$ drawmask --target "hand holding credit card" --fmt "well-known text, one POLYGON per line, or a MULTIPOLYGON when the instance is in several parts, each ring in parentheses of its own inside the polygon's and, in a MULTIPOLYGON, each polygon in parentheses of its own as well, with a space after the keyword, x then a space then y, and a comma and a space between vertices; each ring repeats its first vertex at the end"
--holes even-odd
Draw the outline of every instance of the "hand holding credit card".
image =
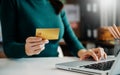
POLYGON ((36 36, 39 37, 43 38, 44 39, 53 40, 57 40, 59 36, 59 28, 37 28, 36 31, 36 36))

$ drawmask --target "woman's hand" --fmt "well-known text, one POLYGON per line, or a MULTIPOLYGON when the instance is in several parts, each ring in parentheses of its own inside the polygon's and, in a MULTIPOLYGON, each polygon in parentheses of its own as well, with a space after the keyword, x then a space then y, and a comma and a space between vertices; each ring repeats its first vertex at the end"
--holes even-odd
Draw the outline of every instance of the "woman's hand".
POLYGON ((78 56, 80 57, 80 61, 81 60, 89 59, 91 57, 95 60, 97 61, 102 59, 106 59, 107 58, 107 54, 105 53, 103 48, 91 48, 93 49, 85 50, 84 49, 79 51, 78 54, 78 56))
POLYGON ((25 51, 28 56, 37 55, 38 54, 45 49, 45 44, 46 44, 50 41, 46 40, 41 39, 43 38, 37 37, 29 37, 26 39, 25 50, 25 51))

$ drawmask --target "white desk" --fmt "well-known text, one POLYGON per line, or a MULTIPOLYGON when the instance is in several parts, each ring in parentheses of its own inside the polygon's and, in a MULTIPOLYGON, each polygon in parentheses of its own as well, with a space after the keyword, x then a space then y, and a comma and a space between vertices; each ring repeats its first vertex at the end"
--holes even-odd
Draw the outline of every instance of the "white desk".
POLYGON ((70 61, 79 60, 78 58, 74 57, 68 57, 60 58, 54 57, 56 58, 29 58, 13 59, 9 59, 3 58, 5 59, 0 59, 0 75, 84 75, 82 74, 73 72, 62 70, 56 69, 55 66, 56 63, 66 62, 70 61))

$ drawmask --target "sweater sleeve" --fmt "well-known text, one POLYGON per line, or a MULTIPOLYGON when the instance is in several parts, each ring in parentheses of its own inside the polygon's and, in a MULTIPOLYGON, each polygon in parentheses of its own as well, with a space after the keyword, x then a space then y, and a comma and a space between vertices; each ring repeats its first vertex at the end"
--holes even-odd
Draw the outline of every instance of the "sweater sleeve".
POLYGON ((17 16, 15 2, 17 0, 2 0, 2 10, 1 14, 2 16, 1 20, 2 30, 3 41, 3 45, 4 51, 7 57, 12 58, 20 58, 26 56, 25 51, 25 46, 24 48, 25 44, 23 43, 17 42, 17 27, 16 29, 17 25, 17 17, 16 19, 17 16))
POLYGON ((67 45, 68 45, 69 49, 73 55, 77 56, 77 54, 80 49, 84 49, 84 47, 78 39, 74 33, 67 19, 66 14, 64 9, 61 13, 62 20, 65 28, 65 32, 63 37, 67 45))

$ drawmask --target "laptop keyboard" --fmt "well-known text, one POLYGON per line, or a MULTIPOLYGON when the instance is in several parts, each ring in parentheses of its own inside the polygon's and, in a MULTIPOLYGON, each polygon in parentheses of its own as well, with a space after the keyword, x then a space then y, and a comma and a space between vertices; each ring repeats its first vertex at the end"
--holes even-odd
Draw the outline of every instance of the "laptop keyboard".
POLYGON ((88 65, 83 66, 86 68, 94 69, 106 71, 104 70, 110 70, 112 65, 113 65, 113 64, 115 60, 111 60, 113 61, 109 61, 97 63, 88 65))

